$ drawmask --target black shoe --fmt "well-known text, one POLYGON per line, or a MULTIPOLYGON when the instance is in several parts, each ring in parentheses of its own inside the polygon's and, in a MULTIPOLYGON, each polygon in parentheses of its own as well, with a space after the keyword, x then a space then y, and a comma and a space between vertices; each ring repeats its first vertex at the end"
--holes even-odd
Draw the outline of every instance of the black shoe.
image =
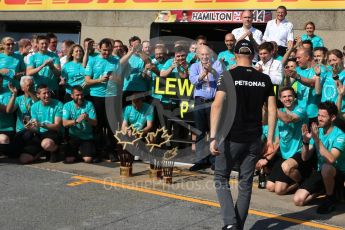
POLYGON ((334 201, 328 197, 326 197, 326 199, 322 204, 321 203, 317 209, 317 213, 320 214, 328 214, 334 211, 336 207, 335 206, 335 201, 334 201))
POLYGON ((109 153, 108 156, 110 161, 112 162, 116 162, 117 159, 116 158, 114 154, 113 153, 109 153))
POLYGON ((211 166, 211 170, 214 171, 215 169, 215 164, 212 164, 211 166))
POLYGON ((42 151, 39 153, 41 156, 45 155, 45 160, 47 163, 50 159, 51 153, 47 151, 42 151))
POLYGON ((92 163, 100 163, 101 161, 98 157, 94 157, 92 160, 92 163))
POLYGON ((210 166, 210 164, 208 163, 195 163, 191 168, 190 166, 189 171, 196 171, 209 168, 210 166))
POLYGON ((59 154, 58 153, 60 152, 56 151, 55 152, 51 152, 50 155, 49 162, 51 163, 55 163, 59 161, 59 154))
POLYGON ((224 225, 226 226, 222 227, 222 230, 232 230, 236 229, 234 225, 224 225))

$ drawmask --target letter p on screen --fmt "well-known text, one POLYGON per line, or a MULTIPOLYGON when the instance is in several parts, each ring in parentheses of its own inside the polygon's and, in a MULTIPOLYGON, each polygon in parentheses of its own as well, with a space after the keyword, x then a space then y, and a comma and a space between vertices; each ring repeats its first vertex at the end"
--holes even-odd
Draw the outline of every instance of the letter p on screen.
POLYGON ((181 118, 184 118, 183 114, 187 112, 188 110, 189 105, 188 101, 182 101, 180 104, 180 114, 181 118))

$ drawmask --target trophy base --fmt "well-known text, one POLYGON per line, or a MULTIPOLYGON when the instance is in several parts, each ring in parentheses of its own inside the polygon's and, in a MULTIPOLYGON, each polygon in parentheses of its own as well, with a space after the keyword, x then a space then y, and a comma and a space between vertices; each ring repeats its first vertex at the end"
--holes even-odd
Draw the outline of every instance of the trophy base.
POLYGON ((122 166, 120 166, 120 176, 127 177, 131 177, 132 175, 132 166, 128 167, 122 166))
POLYGON ((172 177, 169 177, 163 176, 163 179, 164 183, 168 184, 172 184, 172 177))
POLYGON ((160 169, 150 169, 149 172, 149 177, 152 178, 161 179, 162 177, 162 170, 160 169))

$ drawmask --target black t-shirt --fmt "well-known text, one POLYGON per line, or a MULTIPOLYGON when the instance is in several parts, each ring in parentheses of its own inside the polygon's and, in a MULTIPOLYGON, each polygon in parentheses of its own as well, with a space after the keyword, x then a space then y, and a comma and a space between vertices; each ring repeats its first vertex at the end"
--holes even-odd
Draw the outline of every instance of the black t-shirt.
MULTIPOLYGON (((222 91, 226 92, 231 89, 226 89, 226 85, 229 86, 225 81, 226 77, 232 77, 236 92, 236 112, 233 124, 227 137, 230 141, 242 143, 254 141, 262 135, 262 108, 269 96, 274 96, 274 92, 273 85, 268 75, 262 73, 251 67, 238 66, 230 71, 230 76, 228 74, 224 74, 219 78, 217 91, 222 91)), ((230 98, 226 97, 225 103, 229 102, 230 98)))

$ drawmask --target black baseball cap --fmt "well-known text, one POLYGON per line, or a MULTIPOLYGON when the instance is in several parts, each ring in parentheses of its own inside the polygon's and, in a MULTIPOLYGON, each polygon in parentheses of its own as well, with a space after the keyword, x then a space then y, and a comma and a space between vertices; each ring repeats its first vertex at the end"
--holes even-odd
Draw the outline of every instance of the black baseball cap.
POLYGON ((243 39, 239 41, 238 41, 235 46, 234 51, 235 53, 240 54, 254 54, 254 48, 253 44, 250 41, 243 39))

